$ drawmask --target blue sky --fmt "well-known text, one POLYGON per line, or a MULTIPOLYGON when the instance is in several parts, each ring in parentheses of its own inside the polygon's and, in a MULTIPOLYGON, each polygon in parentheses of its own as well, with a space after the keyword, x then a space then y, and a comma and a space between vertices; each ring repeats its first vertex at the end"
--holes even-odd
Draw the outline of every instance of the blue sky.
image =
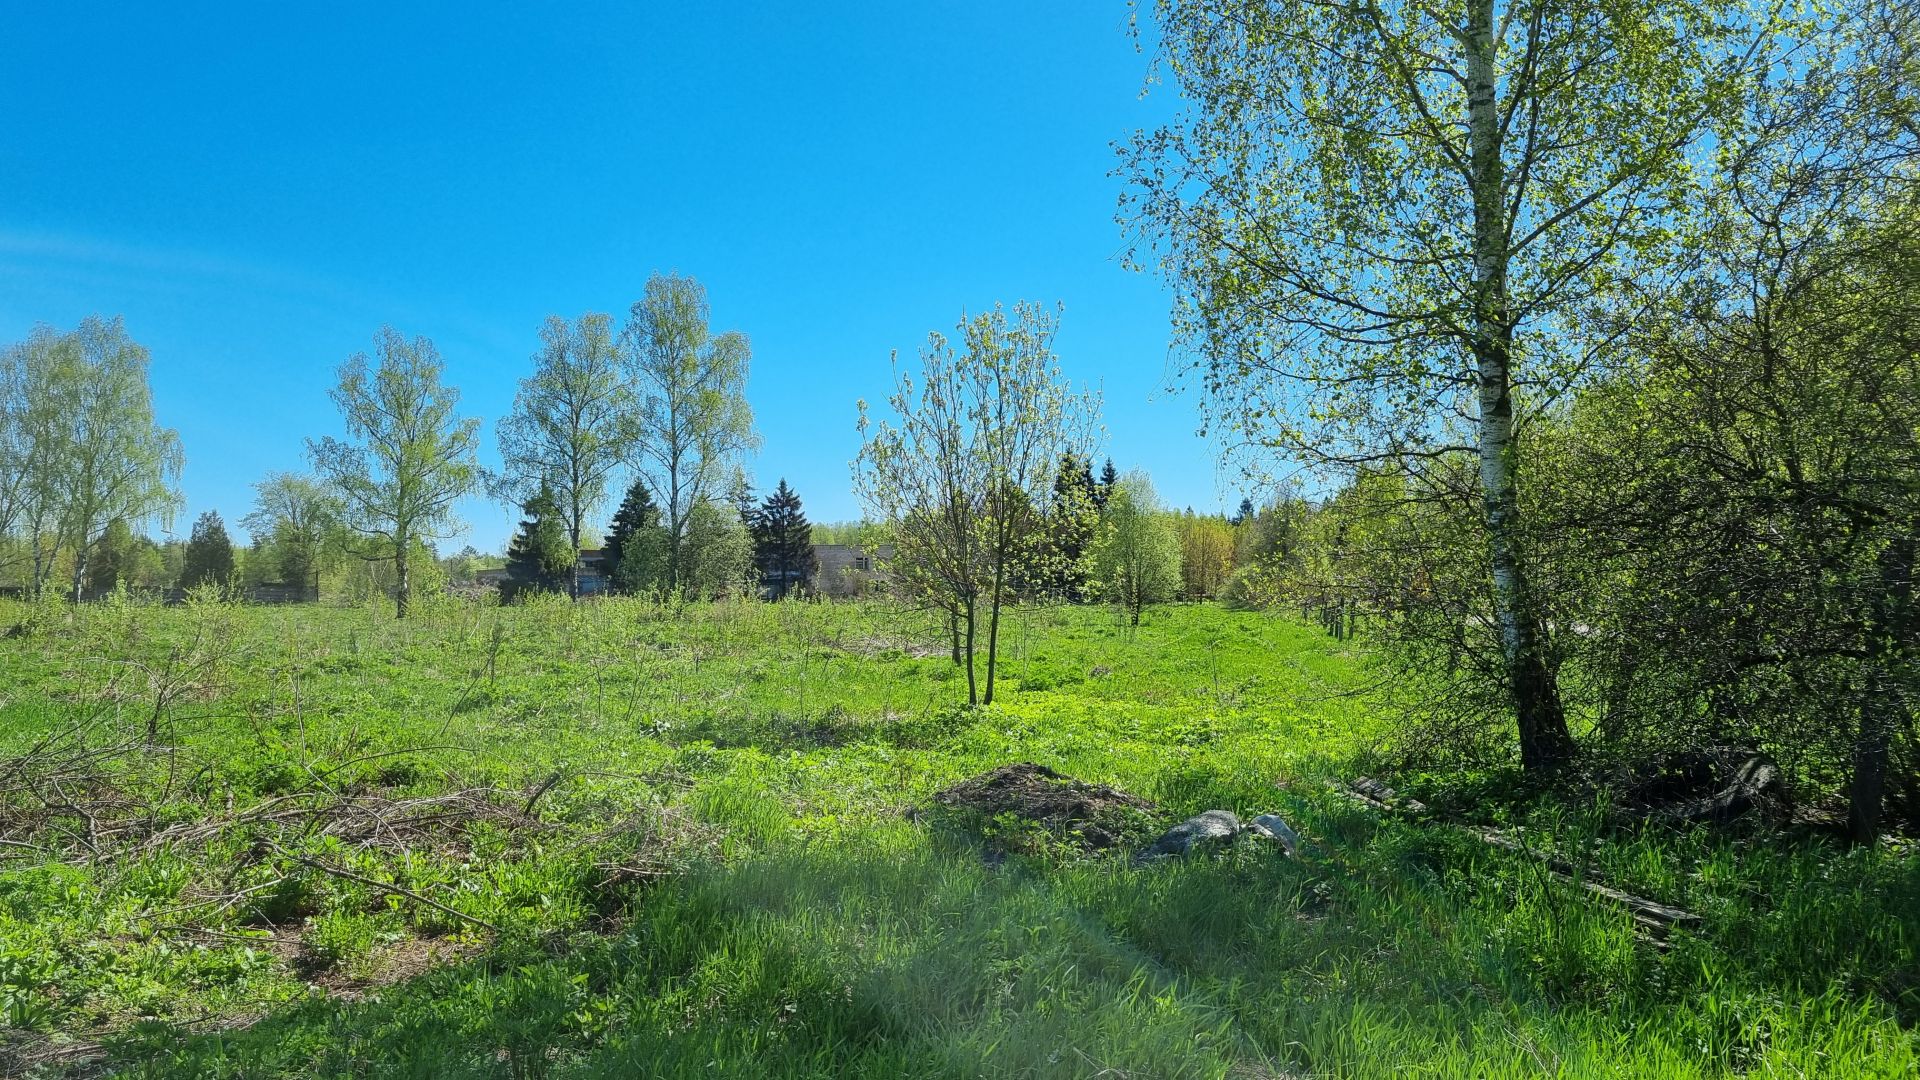
MULTIPOLYGON (((1169 503, 1209 510, 1237 502, 1236 484, 1218 473, 1191 396, 1168 394, 1167 295, 1158 279, 1123 269, 1112 143, 1166 114, 1165 88, 1142 100, 1149 59, 1133 47, 1124 2, 529 4, 90 4, 71 1, 16 7, 0 40, 0 341, 19 340, 39 321, 67 328, 89 313, 118 314, 149 349, 159 419, 180 431, 187 455, 180 534, 203 508, 237 520, 264 472, 303 467, 303 438, 340 431, 327 393, 338 365, 386 323, 437 342, 467 414, 486 419, 486 455, 548 313, 625 312, 653 270, 687 272, 708 286, 716 328, 745 331, 755 351, 749 391, 766 445, 750 466, 761 488, 787 477, 816 521, 857 517, 849 482, 856 399, 885 397, 893 349, 910 358, 931 329, 950 329, 962 311, 1025 298, 1065 305, 1059 349, 1069 374, 1104 389, 1110 452, 1122 468, 1147 468, 1169 503)), ((463 505, 467 543, 500 549, 516 514, 476 498, 463 505)))

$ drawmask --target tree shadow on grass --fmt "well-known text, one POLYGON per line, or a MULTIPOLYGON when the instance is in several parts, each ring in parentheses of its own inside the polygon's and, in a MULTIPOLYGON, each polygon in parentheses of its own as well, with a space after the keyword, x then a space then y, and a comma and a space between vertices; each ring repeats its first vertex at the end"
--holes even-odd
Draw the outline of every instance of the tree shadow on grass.
POLYGON ((192 1033, 154 1025, 115 1042, 112 1063, 132 1076, 735 1077, 1155 1076, 1162 1077, 1398 1076, 1410 1067, 1430 1075, 1715 1075, 1757 1065, 1912 1062, 1882 1024, 1786 1005, 1729 985, 1727 1010, 1703 1010, 1680 994, 1633 997, 1598 984, 1634 965, 1659 964, 1612 939, 1612 923, 1567 927, 1567 916, 1501 905, 1497 916, 1459 906, 1403 852, 1363 850, 1367 836, 1354 834, 1349 855, 1302 865, 1267 849, 1135 870, 1121 857, 1014 857, 994 869, 956 837, 893 821, 856 835, 740 857, 641 892, 617 932, 559 941, 503 942, 481 957, 421 975, 357 1001, 315 998, 284 1007, 240 1030, 192 1033), (1539 979, 1536 934, 1550 917, 1594 952, 1592 992, 1539 979), (1376 875, 1403 870, 1404 888, 1382 888, 1376 875))

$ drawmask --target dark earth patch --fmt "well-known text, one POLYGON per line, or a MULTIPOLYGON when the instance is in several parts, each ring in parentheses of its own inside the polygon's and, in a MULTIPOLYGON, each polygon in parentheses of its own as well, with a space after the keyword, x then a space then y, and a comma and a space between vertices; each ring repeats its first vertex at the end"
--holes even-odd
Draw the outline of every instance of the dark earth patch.
POLYGON ((1035 829, 1057 843, 1093 852, 1129 844, 1155 831, 1153 802, 1115 788, 1076 780, 1037 763, 1019 763, 1002 766, 939 791, 931 799, 936 807, 973 819, 984 827, 990 846, 1011 849, 1031 848, 1035 829))

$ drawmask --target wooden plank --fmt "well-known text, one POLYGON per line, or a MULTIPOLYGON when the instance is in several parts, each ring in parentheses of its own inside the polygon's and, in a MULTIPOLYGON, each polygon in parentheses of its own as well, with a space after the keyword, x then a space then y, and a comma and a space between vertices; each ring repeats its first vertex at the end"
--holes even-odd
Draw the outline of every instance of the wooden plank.
MULTIPOLYGON (((1551 853, 1536 851, 1523 843, 1490 828, 1473 828, 1448 824, 1448 828, 1465 832, 1492 846, 1526 857, 1540 863, 1553 875, 1627 911, 1635 921, 1658 935, 1663 935, 1674 926, 1696 927, 1704 921, 1699 915, 1622 891, 1589 879, 1589 875, 1551 853)), ((1346 786, 1329 784, 1338 793, 1382 812, 1402 814, 1424 812, 1427 808, 1416 800, 1400 799, 1394 789, 1376 780, 1361 776, 1346 786)))

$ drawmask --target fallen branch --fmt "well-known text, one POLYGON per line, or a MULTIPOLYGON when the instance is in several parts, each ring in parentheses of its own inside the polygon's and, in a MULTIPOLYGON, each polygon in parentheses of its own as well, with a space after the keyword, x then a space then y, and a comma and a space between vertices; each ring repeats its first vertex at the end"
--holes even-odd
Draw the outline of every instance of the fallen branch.
MULTIPOLYGON (((1548 852, 1538 851, 1522 842, 1491 828, 1475 828, 1440 822, 1444 826, 1474 837, 1489 845, 1539 862, 1554 876, 1608 902, 1624 908, 1636 922, 1662 936, 1674 926, 1695 927, 1703 922, 1699 915, 1630 894, 1589 879, 1589 873, 1548 852)), ((1376 780, 1362 777, 1344 786, 1329 782, 1329 787, 1340 795, 1385 813, 1401 815, 1424 813, 1427 808, 1416 800, 1402 798, 1390 787, 1376 780)))
POLYGON ((1665 930, 1675 925, 1695 926, 1703 920, 1698 915, 1621 891, 1588 879, 1586 875, 1562 859, 1549 853, 1537 851, 1492 829, 1462 829, 1492 846, 1529 857, 1541 863, 1557 877, 1578 885, 1587 891, 1627 909, 1637 921, 1665 930))
POLYGON ((276 844, 269 844, 273 850, 294 861, 326 874, 368 886, 386 893, 410 899, 497 934, 500 930, 496 925, 415 892, 289 851, 276 844))
POLYGON ((562 769, 557 769, 543 782, 538 786, 527 800, 521 812, 522 817, 531 817, 534 808, 538 801, 567 776, 566 771, 562 769))

